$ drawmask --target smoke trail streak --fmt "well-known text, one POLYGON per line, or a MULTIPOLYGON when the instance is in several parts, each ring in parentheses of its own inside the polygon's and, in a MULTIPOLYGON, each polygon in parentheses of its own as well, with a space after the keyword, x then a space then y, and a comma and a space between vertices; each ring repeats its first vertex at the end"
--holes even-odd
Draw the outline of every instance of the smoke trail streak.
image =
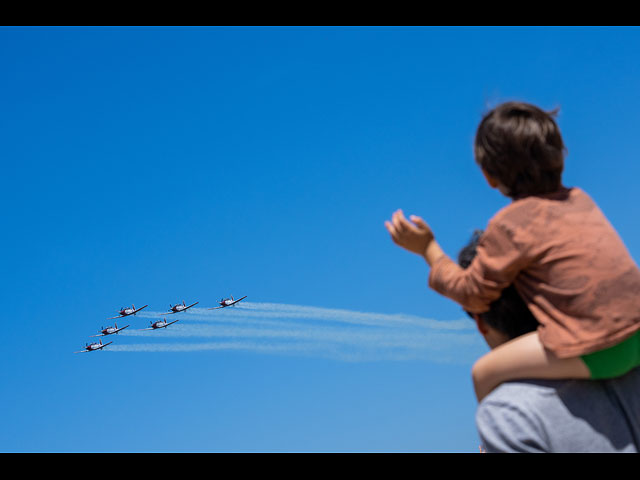
MULTIPOLYGON (((404 314, 388 314, 316 307, 284 304, 247 302, 234 307, 230 307, 216 311, 194 307, 188 311, 191 319, 209 319, 222 313, 231 316, 240 316, 248 318, 291 318, 355 324, 360 325, 377 325, 381 326, 402 325, 412 325, 423 327, 446 330, 468 330, 472 328, 468 319, 464 319, 452 321, 441 321, 419 316, 404 314)), ((162 312, 140 312, 139 317, 155 317, 163 314, 162 312)))
MULTIPOLYGON (((471 322, 467 319, 446 322, 405 314, 387 314, 272 303, 243 302, 237 306, 216 310, 194 308, 179 314, 181 322, 156 332, 128 329, 118 334, 124 337, 153 339, 152 343, 112 345, 111 351, 146 352, 189 352, 210 350, 225 351, 243 351, 264 354, 301 355, 329 358, 342 361, 411 360, 428 360, 442 362, 469 362, 480 354, 484 347, 471 322), (180 338, 180 343, 173 342, 180 338)), ((156 320, 163 316, 163 312, 139 312, 138 317, 156 320)))

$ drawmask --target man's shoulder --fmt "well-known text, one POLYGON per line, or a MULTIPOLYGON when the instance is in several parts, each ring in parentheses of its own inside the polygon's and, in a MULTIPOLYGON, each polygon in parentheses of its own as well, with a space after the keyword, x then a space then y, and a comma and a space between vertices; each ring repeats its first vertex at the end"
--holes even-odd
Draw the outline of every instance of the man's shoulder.
POLYGON ((521 411, 523 415, 534 418, 538 411, 548 411, 549 403, 556 403, 561 394, 570 394, 577 388, 582 388, 582 384, 576 381, 548 380, 519 380, 504 383, 491 392, 478 406, 478 414, 488 410, 493 410, 497 408, 506 408, 512 411, 521 411))
POLYGON ((482 400, 478 406, 476 413, 476 424, 483 446, 487 452, 546 452, 550 450, 545 427, 545 411, 549 412, 550 408, 545 408, 545 403, 553 403, 557 390, 547 382, 537 381, 514 381, 502 384, 482 400))
POLYGON ((580 380, 560 380, 546 381, 538 380, 507 382, 490 393, 479 405, 476 414, 476 422, 481 438, 495 451, 638 451, 635 443, 640 436, 640 401, 637 394, 640 388, 640 367, 621 378, 602 381, 580 380))

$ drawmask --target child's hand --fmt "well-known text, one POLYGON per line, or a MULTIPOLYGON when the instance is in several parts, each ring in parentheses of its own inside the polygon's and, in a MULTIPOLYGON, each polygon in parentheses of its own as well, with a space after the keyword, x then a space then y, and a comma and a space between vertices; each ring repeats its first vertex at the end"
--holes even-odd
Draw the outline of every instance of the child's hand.
POLYGON ((425 223, 423 219, 414 215, 410 216, 411 222, 405 218, 401 209, 393 213, 391 221, 386 221, 385 226, 391 235, 393 241, 398 245, 412 252, 424 257, 430 243, 434 240, 434 236, 429 226, 425 223))

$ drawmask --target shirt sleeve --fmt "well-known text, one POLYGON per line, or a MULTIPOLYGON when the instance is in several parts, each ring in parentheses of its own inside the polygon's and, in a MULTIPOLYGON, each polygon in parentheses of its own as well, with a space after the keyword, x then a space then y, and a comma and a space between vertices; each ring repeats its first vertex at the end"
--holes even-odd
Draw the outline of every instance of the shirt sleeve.
POLYGON ((429 286, 439 293, 457 302, 467 310, 474 313, 483 313, 489 310, 489 305, 499 297, 503 289, 510 285, 521 270, 527 265, 526 250, 522 245, 518 245, 513 239, 513 235, 498 224, 490 223, 478 243, 476 255, 470 265, 465 270, 446 256, 442 256, 432 267, 429 277, 429 286))

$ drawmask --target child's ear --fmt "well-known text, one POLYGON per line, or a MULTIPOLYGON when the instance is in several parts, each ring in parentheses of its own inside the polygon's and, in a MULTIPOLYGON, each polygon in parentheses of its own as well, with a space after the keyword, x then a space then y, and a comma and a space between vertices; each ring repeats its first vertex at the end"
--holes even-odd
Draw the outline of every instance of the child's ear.
POLYGON ((483 175, 484 175, 489 185, 493 188, 498 188, 500 184, 498 180, 490 175, 483 167, 482 169, 483 175))
POLYGON ((476 322, 477 327, 479 332, 483 335, 487 335, 488 334, 488 330, 486 325, 483 320, 482 320, 478 314, 473 314, 473 317, 476 322))

